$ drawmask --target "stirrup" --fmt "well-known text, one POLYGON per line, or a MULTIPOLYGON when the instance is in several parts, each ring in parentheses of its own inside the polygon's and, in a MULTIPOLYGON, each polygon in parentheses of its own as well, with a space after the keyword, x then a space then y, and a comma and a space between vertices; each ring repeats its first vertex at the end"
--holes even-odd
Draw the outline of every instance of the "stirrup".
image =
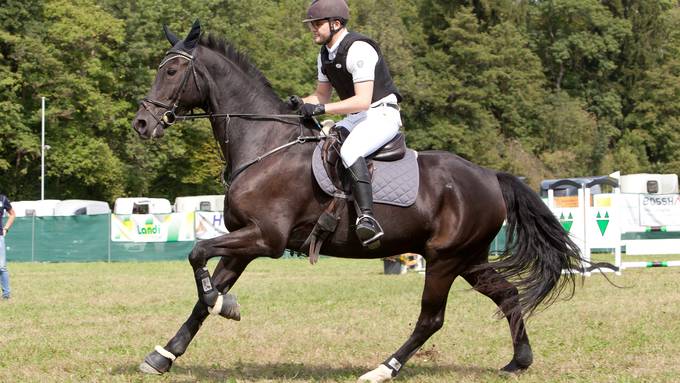
MULTIPOLYGON (((355 224, 358 228, 360 222, 365 219, 369 220, 374 226, 377 229, 372 237, 365 240, 359 238, 365 248, 366 247, 376 248, 368 245, 375 244, 384 234, 383 229, 377 220, 372 216, 366 214, 362 214, 356 220, 355 224)), ((379 247, 379 242, 378 245, 379 247)))

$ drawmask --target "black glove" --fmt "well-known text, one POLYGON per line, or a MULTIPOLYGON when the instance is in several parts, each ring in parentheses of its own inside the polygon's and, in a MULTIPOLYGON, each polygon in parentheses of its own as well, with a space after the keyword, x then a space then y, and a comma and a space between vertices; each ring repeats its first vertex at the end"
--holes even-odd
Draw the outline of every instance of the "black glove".
POLYGON ((304 103, 304 102, 301 97, 300 97, 296 95, 293 95, 288 97, 285 101, 285 103, 289 109, 293 111, 297 111, 304 103))
POLYGON ((314 104, 306 103, 302 105, 302 107, 298 110, 299 114, 307 118, 311 118, 313 116, 325 114, 325 105, 323 104, 314 104))

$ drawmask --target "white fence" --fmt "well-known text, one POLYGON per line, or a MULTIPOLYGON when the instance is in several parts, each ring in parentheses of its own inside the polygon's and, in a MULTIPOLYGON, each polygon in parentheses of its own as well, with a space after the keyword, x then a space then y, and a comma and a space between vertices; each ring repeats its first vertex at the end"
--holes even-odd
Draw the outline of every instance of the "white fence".
POLYGON ((580 184, 570 180, 563 180, 556 182, 549 187, 547 204, 581 250, 585 259, 590 260, 594 250, 598 252, 608 251, 614 254, 614 263, 621 269, 640 267, 663 267, 680 266, 680 261, 629 261, 637 255, 657 255, 680 254, 680 194, 621 194, 616 179, 602 178, 586 184, 580 184), (554 197, 553 189, 568 186, 577 188, 577 195, 569 197, 554 197), (591 188, 596 185, 608 185, 613 189, 612 193, 591 195, 591 188), (625 261, 621 249, 625 249, 625 261))

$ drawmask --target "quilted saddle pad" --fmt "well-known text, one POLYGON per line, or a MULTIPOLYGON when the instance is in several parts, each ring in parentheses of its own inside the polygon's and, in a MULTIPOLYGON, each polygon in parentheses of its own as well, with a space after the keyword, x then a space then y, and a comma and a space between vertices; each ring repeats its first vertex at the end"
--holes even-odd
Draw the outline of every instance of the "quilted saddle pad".
MULTIPOLYGON (((415 202, 419 187, 419 170, 417 160, 417 152, 413 150, 408 149, 404 158, 400 160, 391 162, 373 161, 374 170, 372 184, 374 202, 379 203, 405 207, 411 206, 415 202)), ((333 183, 327 174, 322 161, 321 149, 323 143, 319 143, 315 149, 313 156, 312 165, 313 173, 318 184, 326 193, 332 196, 338 191, 333 183)))

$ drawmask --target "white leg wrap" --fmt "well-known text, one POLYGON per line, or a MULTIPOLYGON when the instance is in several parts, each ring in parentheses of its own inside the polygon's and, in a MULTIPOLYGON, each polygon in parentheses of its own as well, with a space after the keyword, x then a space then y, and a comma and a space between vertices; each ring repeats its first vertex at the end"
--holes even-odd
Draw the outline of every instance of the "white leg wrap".
POLYGON ((219 294, 213 307, 208 307, 208 310, 210 314, 215 315, 219 315, 221 311, 223 304, 223 295, 219 294))
POLYGON ((154 350, 164 357, 170 359, 171 361, 175 361, 176 357, 176 356, 171 353, 159 345, 156 345, 154 350))
POLYGON ((363 375, 359 378, 357 382, 363 382, 378 383, 387 381, 392 379, 392 370, 386 366, 382 364, 375 369, 363 375))

